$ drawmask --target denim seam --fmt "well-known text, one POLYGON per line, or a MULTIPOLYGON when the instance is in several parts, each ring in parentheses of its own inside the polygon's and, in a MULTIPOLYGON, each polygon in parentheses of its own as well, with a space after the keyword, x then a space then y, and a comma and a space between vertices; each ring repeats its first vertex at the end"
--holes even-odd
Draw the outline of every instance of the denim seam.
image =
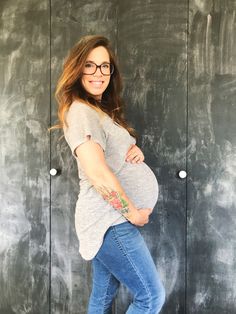
MULTIPOLYGON (((136 267, 133 263, 129 256, 128 255, 126 249, 123 245, 121 241, 120 242, 117 235, 116 226, 113 226, 112 230, 114 235, 114 238, 117 243, 117 244, 120 249, 123 255, 127 257, 130 263, 136 272, 136 273, 143 285, 148 294, 149 298, 149 300, 151 300, 151 295, 150 291, 143 280, 142 276, 141 275, 138 271, 136 267)), ((149 310, 147 314, 151 312, 149 310)), ((150 301, 149 302, 150 305, 150 301)))
POLYGON ((112 275, 110 272, 109 276, 109 280, 108 278, 107 284, 105 296, 103 304, 103 310, 104 312, 106 297, 107 299, 107 294, 110 281, 112 275))

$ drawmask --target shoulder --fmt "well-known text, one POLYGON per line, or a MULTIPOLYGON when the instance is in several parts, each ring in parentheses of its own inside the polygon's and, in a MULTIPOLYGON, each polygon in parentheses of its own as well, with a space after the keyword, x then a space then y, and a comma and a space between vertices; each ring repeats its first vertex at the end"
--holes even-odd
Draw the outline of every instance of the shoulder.
POLYGON ((78 114, 85 115, 89 115, 95 118, 102 118, 108 115, 100 109, 95 107, 95 106, 88 104, 79 100, 74 100, 70 106, 69 111, 68 109, 68 114, 73 115, 73 114, 78 115, 78 114))
POLYGON ((106 122, 108 118, 108 115, 101 110, 101 109, 93 107, 77 100, 74 100, 67 111, 66 110, 65 117, 66 125, 74 125, 78 124, 85 125, 92 125, 95 127, 99 125, 100 126, 104 127, 106 122))
POLYGON ((88 119, 98 119, 98 113, 92 108, 88 105, 83 103, 76 100, 77 101, 73 101, 69 108, 65 113, 65 116, 66 120, 75 120, 81 119, 79 120, 88 119))
POLYGON ((97 111, 89 105, 77 100, 74 100, 71 104, 68 110, 68 112, 75 112, 73 113, 80 112, 89 112, 93 113, 97 111))

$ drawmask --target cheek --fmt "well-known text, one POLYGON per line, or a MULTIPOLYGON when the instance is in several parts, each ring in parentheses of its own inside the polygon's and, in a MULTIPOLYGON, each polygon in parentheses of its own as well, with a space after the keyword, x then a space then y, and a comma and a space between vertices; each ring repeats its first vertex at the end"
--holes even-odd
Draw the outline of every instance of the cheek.
POLYGON ((84 88, 86 85, 86 79, 84 78, 82 78, 81 83, 84 88))
POLYGON ((110 78, 108 78, 105 82, 105 87, 107 88, 110 82, 110 78))
POLYGON ((81 84, 86 92, 89 92, 90 86, 89 85, 88 78, 82 78, 81 83, 81 84))

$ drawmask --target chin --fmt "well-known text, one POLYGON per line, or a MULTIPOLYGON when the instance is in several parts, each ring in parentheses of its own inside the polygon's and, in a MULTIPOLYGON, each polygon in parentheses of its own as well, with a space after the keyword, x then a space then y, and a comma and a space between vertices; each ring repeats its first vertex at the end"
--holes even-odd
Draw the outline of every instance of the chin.
POLYGON ((98 99, 102 99, 102 94, 98 93, 100 94, 96 94, 94 93, 88 92, 89 94, 90 95, 95 98, 98 99))
POLYGON ((86 81, 82 81, 82 84, 86 92, 92 96, 96 98, 100 99, 102 98, 102 94, 104 93, 106 89, 109 84, 107 84, 107 82, 102 83, 105 85, 101 86, 101 89, 91 88, 90 83, 89 83, 86 81))

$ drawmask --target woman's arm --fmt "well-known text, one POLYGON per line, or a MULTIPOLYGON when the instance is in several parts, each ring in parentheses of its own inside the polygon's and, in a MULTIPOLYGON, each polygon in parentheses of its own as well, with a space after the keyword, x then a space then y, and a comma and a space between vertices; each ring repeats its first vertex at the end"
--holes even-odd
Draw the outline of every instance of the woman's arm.
POLYGON ((89 140, 78 146, 75 150, 76 155, 79 159, 81 166, 85 172, 94 188, 102 195, 104 199, 108 202, 128 220, 132 223, 142 226, 148 222, 148 218, 150 213, 151 213, 151 209, 143 209, 142 212, 136 208, 132 201, 128 198, 119 181, 115 175, 111 170, 107 164, 105 158, 103 150, 101 146, 92 140, 89 140))

